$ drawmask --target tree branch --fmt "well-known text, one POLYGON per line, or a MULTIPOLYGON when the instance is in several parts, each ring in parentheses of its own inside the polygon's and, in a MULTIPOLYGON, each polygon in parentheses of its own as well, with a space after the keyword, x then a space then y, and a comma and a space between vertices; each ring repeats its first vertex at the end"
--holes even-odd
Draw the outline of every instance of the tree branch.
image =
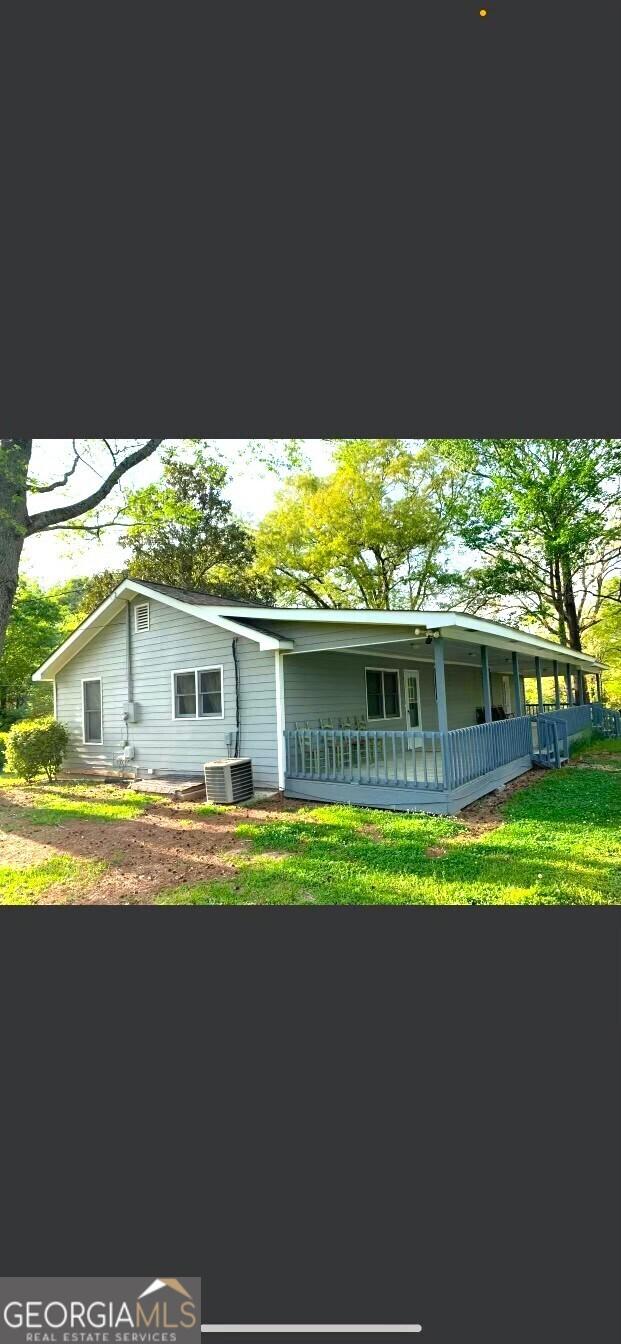
POLYGON ((74 460, 72 464, 61 479, 45 485, 28 482, 28 489, 33 493, 41 494, 50 492, 56 489, 64 487, 76 470, 80 457, 76 449, 74 440, 73 445, 74 460))
POLYGON ((135 466, 153 454, 163 441, 163 439, 148 439, 146 444, 130 453, 120 461, 103 481, 101 486, 90 495, 75 503, 41 511, 28 516, 26 531, 27 536, 58 526, 86 513, 103 501, 122 477, 135 466))

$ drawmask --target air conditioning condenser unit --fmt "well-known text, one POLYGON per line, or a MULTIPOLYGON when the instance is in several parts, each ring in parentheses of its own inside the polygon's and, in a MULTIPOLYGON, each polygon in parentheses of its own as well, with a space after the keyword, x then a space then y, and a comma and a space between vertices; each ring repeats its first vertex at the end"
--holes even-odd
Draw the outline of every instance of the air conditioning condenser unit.
POLYGON ((204 771, 206 794, 207 800, 214 803, 233 804, 244 802, 252 798, 254 790, 251 758, 226 758, 205 763, 204 771))

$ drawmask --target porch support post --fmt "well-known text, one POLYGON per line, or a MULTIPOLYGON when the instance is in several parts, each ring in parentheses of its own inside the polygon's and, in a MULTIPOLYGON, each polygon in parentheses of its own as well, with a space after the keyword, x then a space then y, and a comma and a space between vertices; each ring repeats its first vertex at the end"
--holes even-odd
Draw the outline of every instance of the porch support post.
POLYGON ((441 751, 443 774, 443 786, 446 791, 452 787, 451 768, 449 755, 447 706, 444 653, 444 643, 442 635, 437 635, 433 641, 438 723, 438 728, 441 735, 441 751))
POLYGON ((570 708, 573 704, 572 686, 571 675, 571 668, 569 663, 567 663, 565 675, 567 694, 567 702, 570 708))
POLYGON ((433 639, 434 661, 436 684, 438 727, 440 732, 446 733, 448 729, 444 652, 444 642, 441 635, 433 639))
POLYGON ((537 685, 537 689, 538 707, 539 713, 543 713, 543 694, 541 668, 541 660, 539 656, 535 656, 535 669, 537 685))
POLYGON ((284 655, 278 648, 275 652, 275 683, 277 754, 278 788, 282 792, 285 787, 286 761, 285 746, 285 709, 284 686, 284 655))
POLYGON ((598 703, 602 704, 602 686, 601 675, 599 672, 595 674, 597 694, 598 703))
POLYGON ((519 657, 517 652, 513 651, 512 656, 513 678, 513 684, 515 708, 515 712, 516 716, 522 716, 524 708, 522 704, 520 676, 519 671, 519 657))
POLYGON ((555 691, 555 705, 557 710, 559 710, 561 706, 559 677, 558 666, 558 661, 554 659, 553 664, 555 691))
POLYGON ((579 667, 577 670, 577 686, 578 690, 577 699, 577 703, 581 706, 584 702, 584 680, 582 671, 579 667))
POLYGON ((489 658, 487 646, 481 644, 481 662, 482 684, 484 708, 485 722, 492 722, 492 706, 490 676, 489 663, 489 658))

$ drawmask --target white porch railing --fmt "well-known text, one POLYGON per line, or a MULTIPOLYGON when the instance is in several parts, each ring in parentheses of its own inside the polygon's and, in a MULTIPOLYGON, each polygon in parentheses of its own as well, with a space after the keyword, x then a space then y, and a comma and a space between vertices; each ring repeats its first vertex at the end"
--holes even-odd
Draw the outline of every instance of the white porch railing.
POLYGON ((518 760, 530 758, 542 765, 558 766, 569 757, 569 738, 593 726, 612 736, 621 736, 621 714, 596 704, 586 704, 553 709, 535 718, 529 714, 448 731, 398 730, 391 731, 317 728, 296 728, 285 731, 286 775, 291 779, 373 785, 440 791, 453 789, 518 760))

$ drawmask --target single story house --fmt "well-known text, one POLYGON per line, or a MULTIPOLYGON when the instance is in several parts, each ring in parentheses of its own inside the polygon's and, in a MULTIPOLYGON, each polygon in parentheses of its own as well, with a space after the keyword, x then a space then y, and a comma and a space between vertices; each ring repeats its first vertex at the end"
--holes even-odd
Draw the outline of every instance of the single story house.
POLYGON ((282 790, 291 798, 340 801, 407 810, 452 813, 531 767, 531 763, 557 767, 567 759, 570 739, 594 726, 609 734, 621 733, 620 715, 601 706, 601 662, 536 635, 455 611, 384 611, 257 607, 193 591, 129 579, 121 583, 39 668, 33 679, 54 683, 54 713, 70 730, 70 752, 65 766, 71 770, 201 777, 205 761, 226 756, 250 756, 256 788, 282 790), (525 705, 524 677, 537 679, 537 704, 525 705), (583 704, 584 680, 590 681, 589 701, 583 704), (550 679, 551 693, 544 698, 544 679, 550 679))

